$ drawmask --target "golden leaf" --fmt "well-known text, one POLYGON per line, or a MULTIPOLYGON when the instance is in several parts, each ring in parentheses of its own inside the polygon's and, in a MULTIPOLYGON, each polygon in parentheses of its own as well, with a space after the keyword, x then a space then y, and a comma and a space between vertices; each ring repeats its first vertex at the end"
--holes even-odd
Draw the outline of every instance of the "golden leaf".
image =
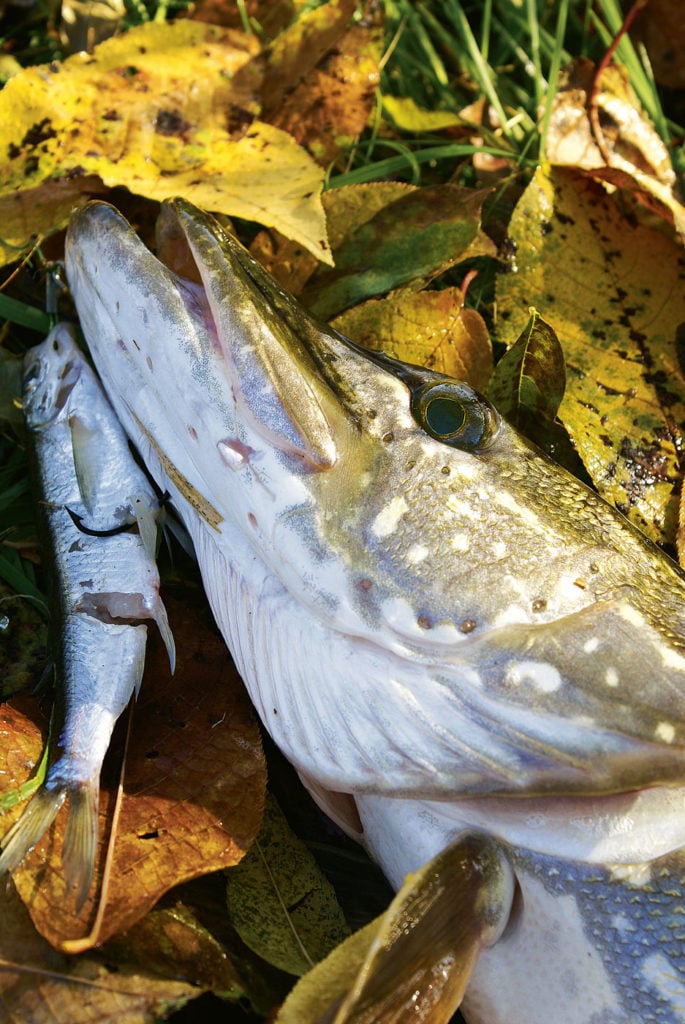
POLYGON ((298 241, 325 262, 330 261, 320 196, 324 173, 289 135, 276 127, 254 119, 258 109, 256 94, 260 79, 254 59, 259 49, 254 36, 197 22, 180 21, 173 25, 149 23, 98 46, 92 57, 80 52, 59 64, 29 68, 12 78, 0 95, 0 210, 3 220, 0 256, 6 262, 16 257, 16 250, 28 244, 32 235, 65 225, 64 203, 51 202, 50 182, 70 182, 70 191, 78 195, 81 185, 92 192, 92 175, 111 187, 123 185, 133 192, 158 200, 180 194, 206 209, 271 225, 298 241), (23 190, 42 188, 44 204, 39 208, 20 200, 23 190))

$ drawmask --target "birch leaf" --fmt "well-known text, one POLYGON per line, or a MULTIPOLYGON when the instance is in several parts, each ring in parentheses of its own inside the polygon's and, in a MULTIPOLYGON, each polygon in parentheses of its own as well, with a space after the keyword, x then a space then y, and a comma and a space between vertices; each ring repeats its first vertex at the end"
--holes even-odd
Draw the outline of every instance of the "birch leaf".
POLYGON ((12 78, 0 95, 0 208, 3 220, 1 255, 7 263, 36 234, 65 225, 65 188, 71 203, 83 190, 91 194, 94 179, 111 187, 123 185, 133 192, 157 200, 181 194, 203 208, 273 226, 301 243, 323 261, 330 261, 320 196, 324 173, 288 134, 270 124, 256 120, 259 76, 254 60, 259 48, 254 36, 185 19, 172 25, 149 23, 99 45, 92 56, 80 52, 59 64, 29 68, 12 78), (37 207, 32 198, 37 194, 43 202, 37 207))
MULTIPOLYGON (((100 845, 96 865, 97 883, 78 918, 75 914, 73 897, 67 893, 62 870, 61 851, 66 815, 63 810, 53 827, 14 874, 14 880, 38 931, 57 947, 73 952, 85 950, 134 925, 171 886, 238 862, 252 842, 261 822, 266 775, 258 728, 246 694, 219 635, 197 611, 185 610, 165 597, 177 649, 177 673, 170 678, 162 639, 153 632, 149 641, 146 668, 127 753, 123 796, 102 920, 92 929, 112 821, 112 814, 122 750, 114 742, 108 763, 114 767, 114 777, 108 777, 106 762, 101 792, 99 826, 100 845)), ((5 740, 2 766, 8 790, 13 790, 24 780, 41 753, 44 737, 29 715, 8 707, 3 709, 5 740)), ((18 806, 1 818, 4 832, 23 809, 18 806)))
POLYGON ((463 306, 463 297, 458 288, 447 288, 442 290, 417 292, 409 289, 399 290, 380 300, 372 299, 344 313, 333 321, 334 327, 358 343, 375 351, 381 351, 403 361, 425 366, 431 369, 468 382, 481 391, 485 390, 492 371, 492 350, 486 326, 478 312, 463 306))
POLYGON ((268 798, 262 828, 250 851, 241 863, 227 872, 227 903, 231 921, 246 945, 266 961, 291 974, 302 975, 347 936, 348 929, 332 887, 323 875, 306 847, 291 831, 282 813, 273 799, 268 798))
POLYGON ((566 358, 566 393, 558 413, 598 490, 655 540, 673 542, 677 517, 677 499, 672 492, 679 477, 678 428, 685 420, 685 382, 678 358, 678 331, 685 318, 685 263, 681 247, 664 233, 626 220, 619 203, 598 185, 568 170, 538 171, 516 206, 510 226, 511 269, 497 278, 498 340, 512 346, 524 325, 525 310, 534 302, 548 321, 553 322, 566 358))

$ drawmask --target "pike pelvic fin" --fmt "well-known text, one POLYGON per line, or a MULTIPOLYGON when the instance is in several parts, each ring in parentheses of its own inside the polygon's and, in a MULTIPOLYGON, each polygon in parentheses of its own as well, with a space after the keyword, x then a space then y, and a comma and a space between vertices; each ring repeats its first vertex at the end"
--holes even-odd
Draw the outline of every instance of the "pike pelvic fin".
POLYGON ((92 883, 97 845, 98 781, 72 783, 59 782, 52 786, 44 785, 34 794, 21 816, 8 831, 1 842, 2 852, 0 856, 0 875, 14 872, 49 829, 67 798, 69 802, 67 822, 63 845, 62 856, 68 891, 76 893, 77 913, 81 909, 87 897, 92 883))

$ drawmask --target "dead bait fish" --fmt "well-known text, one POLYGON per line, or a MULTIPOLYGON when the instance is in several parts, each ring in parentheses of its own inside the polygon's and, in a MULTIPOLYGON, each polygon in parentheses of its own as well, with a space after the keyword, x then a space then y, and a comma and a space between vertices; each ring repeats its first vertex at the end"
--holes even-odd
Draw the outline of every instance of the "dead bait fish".
POLYGON ((213 611, 266 727, 322 803, 348 807, 347 824, 365 843, 395 884, 451 842, 464 842, 465 863, 479 846, 493 862, 468 873, 469 884, 483 884, 477 919, 455 922, 480 954, 462 1008, 470 1024, 625 1024, 685 1021, 683 874, 685 749, 685 592, 682 573, 612 508, 550 461, 502 421, 487 401, 463 383, 368 352, 315 321, 211 218, 178 199, 163 206, 156 259, 113 208, 95 203, 74 215, 67 239, 67 272, 86 336, 113 404, 160 486, 168 489, 193 539, 213 611))
POLYGON ((96 852, 99 776, 114 724, 140 685, 144 664, 148 620, 154 620, 162 633, 173 669, 174 645, 159 591, 159 577, 154 558, 158 500, 148 479, 133 459, 126 436, 95 375, 73 340, 69 327, 61 323, 25 357, 23 407, 35 463, 36 485, 54 561, 54 621, 55 659, 62 723, 56 745, 56 756, 44 782, 2 841, 0 873, 14 870, 54 820, 66 797, 70 803, 63 850, 65 877, 81 905, 90 890, 96 852))

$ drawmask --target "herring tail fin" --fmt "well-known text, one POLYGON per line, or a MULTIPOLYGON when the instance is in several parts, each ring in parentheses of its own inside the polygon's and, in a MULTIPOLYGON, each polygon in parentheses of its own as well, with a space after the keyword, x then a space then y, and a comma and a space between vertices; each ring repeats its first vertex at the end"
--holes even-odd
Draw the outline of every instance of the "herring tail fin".
POLYGON ((90 890, 93 877, 97 847, 98 829, 98 804, 99 792, 97 780, 70 785, 68 789, 69 805, 62 852, 65 879, 69 891, 75 890, 77 911, 81 910, 90 890))
POLYGON ((66 798, 67 786, 63 784, 52 788, 42 787, 35 793, 21 815, 1 841, 2 853, 0 857, 0 875, 14 871, 39 841, 55 819, 66 798))

